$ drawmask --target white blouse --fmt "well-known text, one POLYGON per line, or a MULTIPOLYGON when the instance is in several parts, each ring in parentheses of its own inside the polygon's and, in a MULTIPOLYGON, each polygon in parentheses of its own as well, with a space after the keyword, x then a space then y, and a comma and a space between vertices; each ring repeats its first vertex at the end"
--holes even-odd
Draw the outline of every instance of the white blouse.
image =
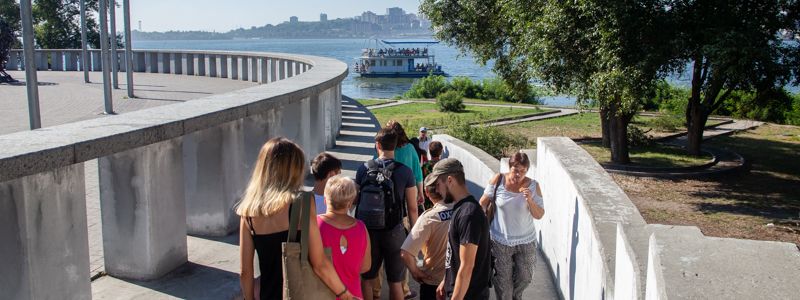
MULTIPOLYGON (((536 240, 536 229, 534 223, 534 219, 530 212, 527 202, 523 193, 505 190, 505 178, 497 189, 496 206, 494 218, 490 226, 490 233, 493 240, 504 245, 513 246, 530 243, 536 240)), ((533 199, 536 204, 543 208, 543 201, 542 197, 536 194, 536 188, 538 184, 535 180, 531 180, 529 188, 534 195, 533 199)), ((494 195, 495 185, 490 184, 485 187, 484 194, 491 200, 494 195)))

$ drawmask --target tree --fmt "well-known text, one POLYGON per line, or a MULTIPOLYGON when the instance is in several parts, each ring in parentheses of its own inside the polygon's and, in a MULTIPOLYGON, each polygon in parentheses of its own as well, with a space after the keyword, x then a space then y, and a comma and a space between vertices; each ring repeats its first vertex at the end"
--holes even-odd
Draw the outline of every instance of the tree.
POLYGON ((709 115, 714 112, 727 100, 735 90, 755 91, 759 94, 764 94, 784 85, 795 76, 800 65, 800 51, 797 47, 794 34, 800 21, 800 4, 796 1, 783 0, 777 1, 754 1, 732 0, 697 1, 686 0, 673 2, 672 12, 677 18, 681 33, 677 35, 678 57, 686 64, 691 63, 691 91, 686 112, 688 139, 687 149, 690 154, 699 155, 702 141, 704 128, 709 115), (794 44, 784 42, 779 34, 780 30, 788 30, 788 34, 795 40, 794 44))
MULTIPOLYGON (((20 10, 19 5, 13 0, 0 0, 0 20, 5 21, 8 26, 11 33, 14 37, 20 36, 20 30, 21 26, 20 19, 20 10)), ((21 44, 18 39, 15 38, 10 48, 20 48, 21 44)))
MULTIPOLYGON (((44 49, 76 49, 81 48, 80 0, 36 0, 33 5, 32 11, 33 17, 35 38, 38 46, 44 49)), ((94 16, 99 10, 99 0, 86 0, 87 14, 87 42, 94 48, 100 48, 99 39, 100 41, 99 25, 94 16)))
POLYGON ((493 1, 424 0, 420 9, 432 22, 437 38, 472 54, 482 63, 495 59, 494 71, 506 80, 514 83, 525 82, 534 77, 548 84, 558 92, 568 92, 577 96, 580 103, 594 102, 600 108, 604 139, 611 148, 612 162, 628 163, 627 126, 658 77, 664 76, 674 65, 669 47, 662 46, 670 40, 668 8, 659 0, 621 1, 610 0, 600 1, 581 0, 567 1, 525 0, 493 1))
POLYGON ((12 29, 9 25, 4 19, 0 19, 0 83, 9 82, 13 82, 15 81, 10 75, 5 72, 6 65, 8 61, 9 57, 9 51, 16 40, 14 33, 12 29))

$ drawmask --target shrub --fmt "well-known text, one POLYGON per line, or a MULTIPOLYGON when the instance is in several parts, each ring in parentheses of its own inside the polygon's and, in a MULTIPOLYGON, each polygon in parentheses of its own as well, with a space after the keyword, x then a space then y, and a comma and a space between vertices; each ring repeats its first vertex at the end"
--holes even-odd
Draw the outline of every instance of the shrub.
POLYGON ((682 128, 685 126, 685 122, 684 118, 680 115, 673 114, 667 113, 651 120, 647 122, 649 126, 661 131, 676 131, 680 128, 682 128))
POLYGON ((478 97, 482 99, 495 99, 503 101, 513 102, 513 94, 510 88, 501 80, 497 78, 487 78, 483 80, 481 85, 482 89, 478 97))
POLYGON ((786 124, 795 125, 800 125, 800 95, 795 94, 794 96, 793 94, 793 102, 792 109, 791 111, 787 111, 785 115, 785 122, 786 124))
POLYGON ((642 106, 644 110, 654 111, 655 110, 680 115, 684 114, 687 108, 690 92, 688 88, 676 86, 670 84, 664 80, 657 83, 653 92, 653 96, 645 101, 642 106))
POLYGON ((464 97, 471 98, 479 98, 478 95, 482 89, 481 85, 473 81, 467 77, 460 76, 452 79, 450 83, 450 89, 461 92, 464 97))
POLYGON ((441 94, 436 97, 436 103, 440 112, 460 112, 464 110, 465 106, 463 103, 463 96, 460 91, 451 90, 441 94))
POLYGON ((449 89, 449 85, 444 76, 438 75, 432 75, 415 80, 411 87, 404 95, 405 98, 434 98, 441 93, 449 89))
POLYGON ((527 140, 523 136, 506 134, 495 127, 479 126, 471 126, 467 120, 456 119, 447 129, 447 133, 454 137, 481 149, 496 158, 500 158, 509 153, 528 146, 527 140))
POLYGON ((640 128, 633 125, 629 125, 627 133, 628 143, 629 147, 637 147, 650 146, 654 144, 654 140, 644 131, 640 128))

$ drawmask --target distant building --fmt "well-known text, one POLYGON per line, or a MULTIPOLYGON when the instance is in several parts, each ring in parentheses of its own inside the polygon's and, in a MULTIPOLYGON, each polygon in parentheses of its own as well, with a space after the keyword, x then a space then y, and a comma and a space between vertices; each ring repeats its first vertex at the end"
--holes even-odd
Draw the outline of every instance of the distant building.
POLYGON ((403 9, 398 7, 386 8, 386 13, 387 23, 391 25, 403 25, 408 23, 407 20, 408 19, 403 9))
POLYGON ((296 16, 291 16, 290 19, 290 23, 298 23, 299 21, 298 17, 296 16))
POLYGON ((361 18, 360 20, 363 22, 374 24, 378 23, 378 15, 370 11, 367 11, 362 13, 361 18))
POLYGON ((320 22, 326 22, 327 20, 327 14, 323 13, 321 13, 320 16, 320 22))

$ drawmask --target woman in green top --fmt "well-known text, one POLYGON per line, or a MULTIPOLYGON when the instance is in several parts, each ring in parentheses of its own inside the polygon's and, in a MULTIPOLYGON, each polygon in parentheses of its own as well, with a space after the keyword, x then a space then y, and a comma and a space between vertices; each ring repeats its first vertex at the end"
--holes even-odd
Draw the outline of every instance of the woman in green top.
POLYGON ((418 191, 417 196, 418 205, 422 203, 423 195, 424 193, 422 185, 423 178, 420 163, 420 159, 414 146, 409 143, 409 139, 400 123, 394 120, 390 120, 386 125, 387 128, 395 132, 398 136, 397 147, 395 151, 395 161, 399 162, 407 166, 411 169, 415 179, 418 191))

